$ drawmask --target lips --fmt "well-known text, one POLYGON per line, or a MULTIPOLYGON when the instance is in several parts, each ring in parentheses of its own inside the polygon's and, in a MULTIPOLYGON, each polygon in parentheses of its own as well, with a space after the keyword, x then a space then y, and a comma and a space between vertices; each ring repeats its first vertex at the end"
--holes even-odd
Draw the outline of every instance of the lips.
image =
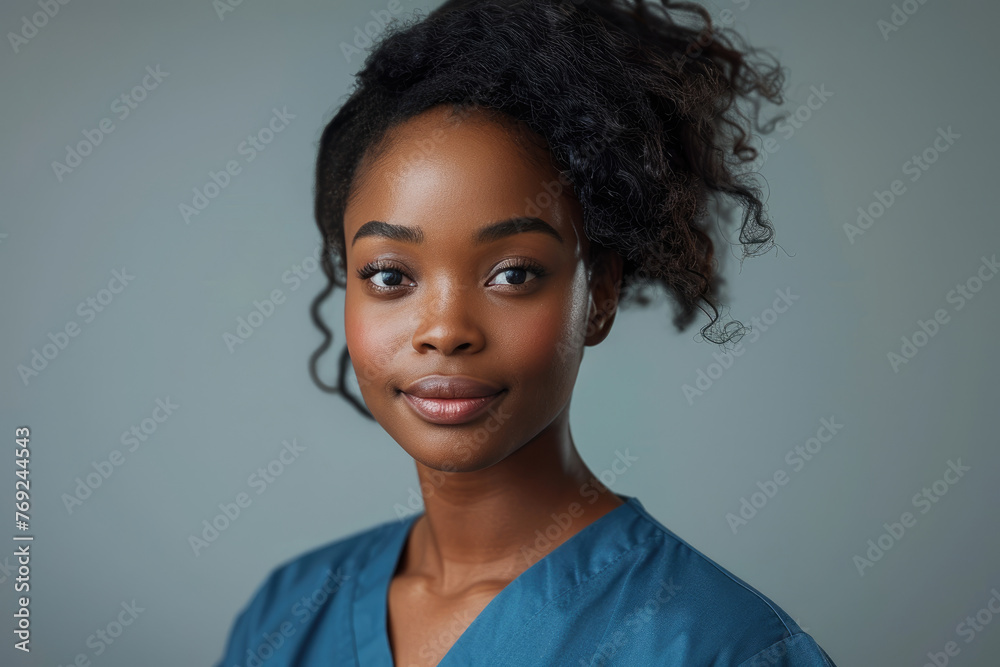
POLYGON ((502 387, 487 381, 460 375, 430 375, 419 379, 402 388, 403 393, 422 398, 439 399, 476 398, 490 396, 501 391, 502 387))
POLYGON ((505 391, 502 387, 490 382, 472 377, 456 375, 431 375, 416 380, 401 389, 403 396, 416 413, 427 421, 437 424, 460 424, 473 420, 485 412, 505 391))

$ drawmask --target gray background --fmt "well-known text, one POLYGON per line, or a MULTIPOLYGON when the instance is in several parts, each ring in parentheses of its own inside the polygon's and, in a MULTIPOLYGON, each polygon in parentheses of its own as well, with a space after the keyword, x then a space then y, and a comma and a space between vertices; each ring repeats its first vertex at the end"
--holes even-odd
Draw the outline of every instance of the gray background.
MULTIPOLYGON (((16 52, 6 36, 0 58, 2 83, 0 272, 3 306, 0 354, 5 512, 12 513, 14 428, 30 426, 33 556, 31 574, 32 652, 14 651, 10 630, 3 633, 0 664, 63 665, 82 652, 96 665, 209 665, 219 658, 233 618, 272 567, 306 550, 394 517, 417 483, 413 463, 379 427, 310 383, 306 360, 320 340, 307 308, 324 279, 314 272, 294 292, 282 276, 312 254, 320 238, 311 217, 312 170, 319 133, 345 98, 362 55, 347 59, 341 49, 388 1, 242 3, 220 18, 209 0, 164 3, 92 0, 66 4, 16 52), (63 501, 84 477, 167 397, 179 407, 81 504, 68 511, 63 501), (196 557, 187 538, 244 490, 253 503, 196 557), (187 225, 177 208, 233 158, 243 171, 187 225), (222 337, 276 288, 287 298, 250 338, 230 352, 222 337), (51 165, 107 116, 116 128, 60 182, 51 165), (133 599, 144 611, 100 657, 86 639, 133 599), (246 480, 293 438, 306 450, 258 495, 246 480), (38 375, 23 382, 18 369, 71 321, 81 329, 38 375), (275 107, 296 116, 251 163, 236 148, 267 124, 275 107), (123 120, 110 107, 156 65, 170 74, 123 120), (135 278, 90 322, 76 309, 124 267, 135 278)), ((725 369, 710 367, 719 348, 671 329, 666 304, 620 313, 609 340, 587 351, 572 404, 572 429, 587 463, 600 472, 626 447, 640 461, 612 482, 615 491, 636 496, 670 529, 783 606, 842 665, 922 665, 953 640, 961 651, 949 664, 986 666, 1000 663, 1000 617, 966 642, 956 626, 985 606, 999 580, 995 333, 1000 327, 1000 279, 990 281, 960 310, 945 297, 1000 249, 995 213, 996 81, 998 10, 970 0, 902 3, 917 11, 885 39, 876 22, 891 19, 891 2, 718 1, 709 6, 756 45, 771 49, 791 72, 786 110, 809 116, 790 137, 781 132, 761 168, 781 250, 744 262, 726 261, 731 315, 749 325, 786 289, 799 298, 725 369), (951 319, 896 373, 886 357, 940 307, 951 319), (843 228, 898 178, 907 190, 852 244, 843 228), (853 560, 908 510, 917 523, 862 575, 853 560), (735 534, 726 518, 780 469, 790 480, 735 534), (911 500, 958 459, 971 469, 924 515, 911 500), (932 146, 939 127, 961 135, 915 183, 903 170, 906 160, 932 146), (799 471, 785 457, 815 435, 823 417, 844 425, 799 471), (704 394, 687 400, 682 385, 694 384, 700 370, 717 376, 704 394), (806 112, 811 86, 824 86, 833 96, 806 112)), ((5 36, 40 9, 34 1, 4 1, 0 23, 5 36)), ((0 605, 9 628, 15 604, 12 577, 0 571, 0 605)), ((341 349, 343 295, 338 291, 326 309, 341 349)), ((402 0, 402 16, 434 5, 402 0)), ((322 367, 333 378, 336 353, 322 367)))

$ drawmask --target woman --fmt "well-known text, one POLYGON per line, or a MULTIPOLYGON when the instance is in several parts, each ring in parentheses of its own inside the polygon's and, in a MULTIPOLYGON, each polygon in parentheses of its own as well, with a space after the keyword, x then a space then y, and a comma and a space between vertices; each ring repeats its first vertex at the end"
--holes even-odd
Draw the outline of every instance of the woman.
MULTIPOLYGON (((604 0, 451 0, 414 25, 397 27, 380 42, 358 76, 358 87, 323 132, 318 155, 315 212, 326 245, 323 266, 330 283, 313 304, 313 317, 327 338, 310 365, 316 383, 315 362, 331 341, 318 309, 335 285, 344 288, 346 344, 337 388, 361 413, 376 420, 415 461, 426 508, 421 514, 375 527, 304 554, 274 570, 235 622, 222 665, 833 665, 828 656, 781 608, 680 539, 647 513, 637 498, 612 493, 596 479, 576 450, 569 428, 569 405, 584 349, 606 339, 621 302, 647 303, 642 287, 661 285, 673 296, 677 328, 685 329, 704 302, 716 315, 701 333, 719 343, 740 335, 740 324, 718 327, 718 287, 706 203, 710 192, 731 194, 747 208, 740 234, 746 253, 767 248, 772 236, 755 184, 735 168, 754 158, 735 100, 780 102, 780 71, 753 66, 697 7, 681 6, 707 22, 703 32, 681 26, 668 11, 604 0), (364 404, 343 385, 348 360, 356 373, 364 404)), ((624 445, 616 450, 622 466, 635 460, 624 445)))

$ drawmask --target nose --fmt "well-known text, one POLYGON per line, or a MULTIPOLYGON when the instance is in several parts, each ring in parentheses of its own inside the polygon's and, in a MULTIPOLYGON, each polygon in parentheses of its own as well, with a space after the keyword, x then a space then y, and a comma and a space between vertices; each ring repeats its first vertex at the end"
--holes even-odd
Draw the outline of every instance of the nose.
POLYGON ((426 353, 435 350, 445 355, 452 355, 460 352, 473 353, 483 348, 485 341, 485 336, 469 299, 471 295, 463 286, 454 284, 436 289, 426 291, 426 296, 420 305, 421 313, 420 322, 413 335, 412 344, 415 350, 421 353, 426 353))

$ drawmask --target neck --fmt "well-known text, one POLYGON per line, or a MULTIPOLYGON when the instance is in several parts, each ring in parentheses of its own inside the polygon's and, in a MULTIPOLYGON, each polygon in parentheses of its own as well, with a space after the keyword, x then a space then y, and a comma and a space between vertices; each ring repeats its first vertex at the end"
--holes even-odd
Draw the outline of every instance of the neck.
POLYGON ((568 418, 565 412, 540 434, 505 459, 482 470, 471 472, 441 472, 417 462, 418 475, 424 492, 425 514, 414 524, 401 566, 404 574, 427 577, 442 594, 455 593, 484 582, 504 585, 592 522, 622 504, 621 500, 594 477, 577 452, 569 430, 568 418))

